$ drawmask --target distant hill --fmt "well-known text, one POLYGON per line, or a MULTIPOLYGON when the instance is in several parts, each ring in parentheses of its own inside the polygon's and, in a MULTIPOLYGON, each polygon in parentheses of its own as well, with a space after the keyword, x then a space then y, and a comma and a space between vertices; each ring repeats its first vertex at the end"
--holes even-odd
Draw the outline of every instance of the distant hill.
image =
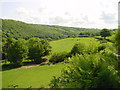
POLYGON ((16 38, 21 38, 28 39, 32 37, 37 37, 45 39, 59 39, 69 37, 75 37, 79 35, 99 35, 99 31, 101 30, 97 29, 90 29, 82 28, 68 27, 58 26, 52 25, 48 25, 34 24, 30 24, 19 21, 7 19, 2 19, 2 36, 6 38, 7 37, 12 37, 18 39, 16 38))

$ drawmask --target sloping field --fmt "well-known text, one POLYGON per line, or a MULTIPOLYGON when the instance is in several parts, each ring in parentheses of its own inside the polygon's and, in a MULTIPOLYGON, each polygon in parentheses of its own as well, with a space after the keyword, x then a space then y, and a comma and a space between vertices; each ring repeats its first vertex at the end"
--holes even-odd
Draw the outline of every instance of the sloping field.
MULTIPOLYGON (((57 76, 61 74, 61 70, 63 69, 66 64, 60 63, 59 64, 51 65, 38 66, 28 67, 30 68, 25 67, 14 69, 3 71, 2 76, 3 74, 3 78, 2 85, 3 83, 3 88, 13 87, 12 85, 18 85, 18 88, 26 88, 30 87, 35 88, 39 88, 43 86, 44 87, 48 87, 48 85, 53 77, 53 76, 57 76)), ((50 44, 52 47, 52 53, 59 52, 64 52, 62 51, 70 52, 75 43, 82 42, 88 43, 92 42, 96 42, 97 41, 93 38, 66 38, 68 39, 63 39, 50 42, 50 44)))
POLYGON ((88 37, 90 38, 86 37, 87 38, 84 37, 82 38, 70 38, 58 40, 50 42, 50 44, 52 47, 52 53, 56 53, 54 52, 58 53, 56 52, 62 52, 66 51, 67 52, 71 51, 71 50, 74 45, 75 44, 79 42, 86 42, 84 43, 96 42, 97 40, 93 38, 88 37))
POLYGON ((61 71, 65 65, 60 63, 59 64, 53 65, 36 66, 29 68, 21 68, 15 69, 4 71, 3 70, 2 77, 3 75, 2 79, 3 77, 2 86, 4 88, 8 88, 8 86, 12 87, 13 89, 12 85, 18 85, 18 88, 26 88, 30 87, 34 88, 38 88, 43 87, 41 86, 47 87, 49 83, 53 76, 59 76, 61 73, 61 71))

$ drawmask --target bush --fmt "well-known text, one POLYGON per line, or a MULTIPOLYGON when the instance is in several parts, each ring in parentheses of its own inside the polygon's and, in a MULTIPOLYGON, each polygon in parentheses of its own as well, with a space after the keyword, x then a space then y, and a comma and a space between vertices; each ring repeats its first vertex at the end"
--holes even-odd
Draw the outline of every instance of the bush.
POLYGON ((99 45, 98 48, 98 52, 100 52, 100 51, 105 49, 106 47, 107 49, 107 45, 104 43, 103 43, 99 45))
MULTIPOLYGON (((77 55, 72 57, 70 61, 70 65, 65 69, 63 71, 61 76, 59 77, 53 77, 52 82, 51 80, 50 87, 53 88, 80 88, 84 90, 84 89, 101 88, 120 88, 120 78, 119 74, 114 65, 110 64, 108 58, 111 59, 109 58, 114 59, 110 57, 112 56, 105 56, 101 54, 95 54, 87 55, 89 54, 85 54, 83 55, 77 55)), ((111 62, 114 62, 114 60, 111 60, 111 62)))
POLYGON ((82 42, 75 44, 72 49, 71 52, 71 56, 77 54, 82 54, 80 55, 87 54, 97 53, 97 46, 98 44, 94 42, 93 42, 86 44, 82 42))
POLYGON ((72 49, 71 52, 72 55, 79 54, 84 54, 86 51, 86 44, 81 42, 76 44, 75 44, 72 49))
POLYGON ((100 40, 100 43, 107 43, 109 41, 105 40, 100 40))
POLYGON ((93 54, 98 52, 98 43, 94 42, 91 42, 87 44, 86 50, 86 54, 93 54))
POLYGON ((114 53, 116 52, 115 46, 113 44, 109 43, 101 43, 98 47, 98 52, 102 51, 103 50, 108 49, 114 53))
POLYGON ((61 53, 54 53, 51 57, 49 61, 53 63, 56 63, 64 61, 66 57, 67 58, 68 57, 68 53, 64 52, 59 52, 61 53))

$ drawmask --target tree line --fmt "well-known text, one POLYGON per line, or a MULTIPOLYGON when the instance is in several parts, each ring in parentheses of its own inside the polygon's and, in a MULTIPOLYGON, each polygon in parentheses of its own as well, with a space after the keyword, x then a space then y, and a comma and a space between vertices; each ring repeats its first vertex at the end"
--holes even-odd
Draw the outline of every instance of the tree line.
POLYGON ((2 49, 3 50, 2 54, 3 58, 2 56, 3 61, 4 59, 9 61, 12 64, 14 64, 14 66, 21 66, 24 59, 28 59, 32 60, 36 63, 41 63, 42 61, 42 57, 46 55, 50 54, 51 50, 51 46, 49 44, 47 40, 36 38, 31 38, 28 40, 20 39, 16 40, 12 38, 5 38, 3 39, 4 41, 2 49))

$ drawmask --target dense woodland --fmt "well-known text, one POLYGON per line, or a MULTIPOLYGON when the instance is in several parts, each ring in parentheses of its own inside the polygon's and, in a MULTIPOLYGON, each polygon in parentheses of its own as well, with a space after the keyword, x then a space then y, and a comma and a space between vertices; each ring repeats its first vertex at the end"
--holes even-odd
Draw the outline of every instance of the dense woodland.
POLYGON ((28 39, 32 37, 36 37, 44 39, 51 40, 51 39, 54 40, 65 38, 71 37, 82 36, 95 36, 100 35, 100 30, 98 29, 90 29, 82 28, 66 27, 61 26, 47 25, 33 24, 29 24, 19 21, 4 19, 2 19, 2 36, 6 38, 7 37, 11 37, 16 39, 21 38, 28 39))
POLYGON ((45 65, 53 65, 58 63, 62 63, 67 64, 66 68, 62 70, 62 72, 60 76, 54 76, 50 82, 49 85, 50 88, 81 88, 82 90, 86 89, 88 90, 94 88, 120 88, 120 73, 119 69, 120 67, 120 63, 118 60, 117 54, 115 53, 119 52, 120 46, 120 31, 115 29, 114 30, 104 29, 101 30, 97 29, 76 28, 70 27, 56 26, 33 24, 29 24, 22 22, 13 20, 9 20, 3 19, 2 22, 3 26, 2 27, 2 63, 3 69, 9 66, 9 68, 13 68, 20 67, 26 62, 30 62, 34 64, 45 65), (62 39, 65 38, 69 38, 72 40, 76 39, 77 43, 74 44, 72 48, 69 52, 66 52, 52 53, 52 46, 50 46, 50 42, 55 41, 57 42, 58 39, 62 39), (86 39, 86 36, 90 40, 89 42, 85 41, 80 41, 78 40, 86 39), (94 39, 94 41, 91 40, 94 39))

